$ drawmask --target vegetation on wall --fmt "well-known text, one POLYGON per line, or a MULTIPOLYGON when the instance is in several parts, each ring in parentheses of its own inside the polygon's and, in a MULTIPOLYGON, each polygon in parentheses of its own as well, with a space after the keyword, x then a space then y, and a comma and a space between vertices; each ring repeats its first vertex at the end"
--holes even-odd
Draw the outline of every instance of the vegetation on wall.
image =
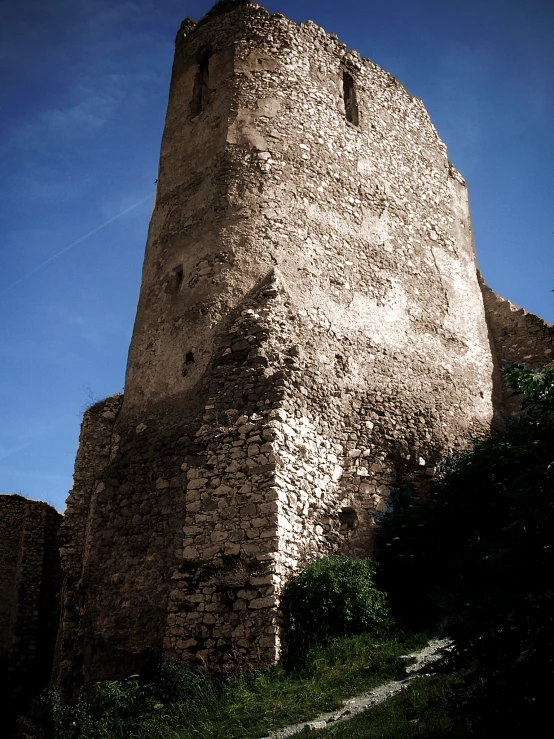
POLYGON ((506 420, 505 431, 493 437, 474 441, 469 450, 446 461, 442 477, 428 502, 418 502, 406 488, 396 492, 396 512, 384 522, 379 560, 395 612, 406 622, 445 616, 456 645, 450 665, 465 674, 464 685, 456 693, 460 719, 468 720, 479 735, 517 729, 528 731, 532 723, 539 725, 550 713, 551 678, 554 665, 554 405, 554 364, 538 372, 516 364, 504 369, 506 384, 522 399, 520 416, 506 420))

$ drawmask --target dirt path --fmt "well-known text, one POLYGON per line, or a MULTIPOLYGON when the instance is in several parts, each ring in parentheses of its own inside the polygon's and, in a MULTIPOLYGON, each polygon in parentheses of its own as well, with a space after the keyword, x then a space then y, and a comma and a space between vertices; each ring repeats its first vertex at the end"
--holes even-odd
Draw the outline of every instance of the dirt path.
POLYGON ((342 708, 332 712, 323 714, 311 720, 286 727, 269 735, 264 739, 284 739, 300 733, 307 733, 325 728, 331 724, 349 720, 371 707, 383 702, 406 688, 408 683, 420 675, 423 667, 439 660, 443 657, 445 651, 448 651, 452 643, 450 639, 432 639, 426 649, 405 655, 405 659, 414 658, 415 662, 406 667, 406 677, 401 680, 395 680, 378 687, 371 691, 349 699, 345 702, 342 708))

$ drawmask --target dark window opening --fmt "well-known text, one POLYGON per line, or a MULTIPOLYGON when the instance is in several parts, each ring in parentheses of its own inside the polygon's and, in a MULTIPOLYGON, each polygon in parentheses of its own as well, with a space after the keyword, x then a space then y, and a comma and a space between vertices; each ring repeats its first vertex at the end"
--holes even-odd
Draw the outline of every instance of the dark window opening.
POLYGON ((183 270, 183 266, 178 266, 173 270, 173 274, 172 277, 173 277, 176 284, 177 289, 178 288, 182 285, 184 273, 183 270))
POLYGON ((358 521, 358 516, 357 512, 354 508, 350 507, 344 507, 339 513, 339 519, 341 526, 349 530, 352 530, 357 527, 358 521))
POLYGON ((207 47, 199 51, 198 60, 198 64, 196 76, 193 89, 193 94, 190 108, 192 117, 198 116, 207 106, 211 92, 209 85, 209 63, 212 53, 211 48, 207 47))
POLYGON ((180 265, 174 269, 170 275, 166 289, 169 294, 174 294, 178 292, 183 282, 184 276, 184 272, 183 267, 184 266, 180 265))
POLYGON ((186 355, 185 360, 185 364, 188 365, 189 365, 195 362, 194 352, 187 352, 186 355))
POLYGON ((359 116, 356 86, 353 78, 348 71, 343 71, 343 91, 346 119, 355 126, 359 126, 359 116))

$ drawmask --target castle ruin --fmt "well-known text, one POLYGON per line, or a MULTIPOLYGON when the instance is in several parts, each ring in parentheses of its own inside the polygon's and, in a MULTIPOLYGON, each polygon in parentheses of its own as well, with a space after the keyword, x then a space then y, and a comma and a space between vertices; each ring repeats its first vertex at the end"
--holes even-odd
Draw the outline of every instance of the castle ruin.
POLYGON ((280 596, 287 578, 312 557, 336 552, 366 555, 371 551, 375 512, 386 508, 390 483, 403 474, 425 489, 444 455, 467 444, 468 436, 486 433, 504 402, 499 366, 502 357, 540 367, 551 360, 554 329, 537 317, 517 309, 482 285, 476 269, 466 184, 451 163, 423 105, 392 76, 309 21, 301 25, 247 0, 218 3, 198 24, 187 18, 178 31, 157 183, 124 393, 97 403, 85 413, 64 523, 62 614, 54 667, 54 683, 68 694, 97 680, 141 671, 163 659, 191 662, 217 672, 267 664, 279 658, 281 633, 280 596))

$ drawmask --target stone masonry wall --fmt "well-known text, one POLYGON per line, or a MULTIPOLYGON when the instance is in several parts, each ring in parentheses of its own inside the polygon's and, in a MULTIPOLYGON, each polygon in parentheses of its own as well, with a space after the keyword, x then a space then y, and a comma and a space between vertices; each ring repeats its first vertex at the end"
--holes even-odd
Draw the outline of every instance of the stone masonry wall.
POLYGON ((554 345, 554 327, 542 319, 496 294, 481 281, 486 316, 493 338, 495 350, 500 360, 521 363, 533 368, 540 368, 551 362, 554 345))
POLYGON ((554 326, 499 296, 486 286, 481 276, 479 275, 488 327, 491 339, 491 348, 495 357, 497 390, 494 397, 496 406, 504 412, 510 414, 520 412, 520 397, 510 397, 511 393, 502 382, 500 370, 503 362, 521 363, 529 367, 539 369, 552 361, 554 346, 554 326))
MULTIPOLYGON (((305 359, 300 354, 298 331, 291 330, 291 322, 299 318, 281 274, 275 269, 236 311, 227 333, 220 340, 210 387, 210 396, 197 437, 207 451, 195 465, 182 465, 187 477, 185 533, 180 565, 172 577, 174 586, 170 596, 164 652, 166 658, 189 661, 227 669, 273 661, 279 657, 281 620, 277 608, 283 583, 289 574, 318 554, 351 550, 347 542, 358 522, 357 513, 345 504, 338 483, 343 473, 343 444, 330 442, 307 417, 307 403, 298 400, 295 376, 307 368, 305 359)), ((373 463, 355 468, 368 476, 383 471, 383 465, 373 463)), ((375 510, 383 498, 367 496, 366 508, 375 510)), ((351 475, 357 450, 346 453, 351 475)), ((378 496, 386 493, 372 479, 371 492, 378 496)), ((356 551, 367 555, 370 541, 356 551)), ((369 528, 369 515, 363 521, 369 528)))
POLYGON ((288 577, 311 558, 331 552, 371 553, 375 512, 387 506, 388 485, 400 474, 408 474, 422 487, 432 478, 437 460, 489 428, 493 414, 495 365, 476 271, 465 182, 450 162, 423 106, 396 79, 310 22, 299 25, 250 1, 221 3, 197 24, 187 18, 177 36, 155 204, 149 230, 140 293, 123 397, 98 404, 85 418, 64 531, 64 614, 56 661, 56 682, 67 692, 102 678, 144 671, 161 658, 192 661, 210 671, 226 671, 273 662, 281 650, 280 596, 288 577))
POLYGON ((58 531, 62 516, 46 503, 30 500, 18 495, 2 494, 0 499, 0 699, 5 716, 24 709, 26 701, 48 686, 59 617, 59 592, 61 584, 58 531))
POLYGON ((85 412, 81 428, 78 451, 75 464, 72 489, 67 498, 63 523, 60 529, 61 549, 61 560, 64 578, 61 598, 62 610, 54 663, 53 684, 60 684, 63 674, 68 683, 80 687, 80 672, 83 656, 74 643, 75 633, 82 629, 84 610, 84 591, 86 584, 83 578, 87 555, 87 542, 100 488, 98 481, 109 463, 115 443, 113 431, 114 423, 120 410, 123 399, 122 395, 116 395, 93 405, 85 412), (75 664, 70 657, 75 654, 75 664))

